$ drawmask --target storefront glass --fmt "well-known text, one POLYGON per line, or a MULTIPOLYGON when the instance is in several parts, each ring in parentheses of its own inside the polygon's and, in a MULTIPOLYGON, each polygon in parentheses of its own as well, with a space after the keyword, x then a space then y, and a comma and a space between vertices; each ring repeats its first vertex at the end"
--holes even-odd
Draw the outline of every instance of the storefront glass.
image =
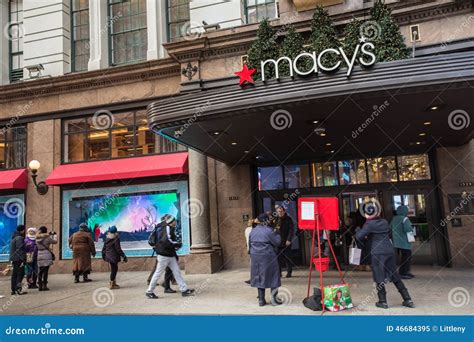
POLYGON ((275 190, 284 188, 283 173, 282 168, 279 166, 275 167, 258 167, 258 186, 259 190, 275 190))
POLYGON ((16 230, 17 226, 24 223, 25 203, 23 194, 17 194, 19 195, 0 196, 0 262, 8 262, 9 258, 11 237, 16 230))
POLYGON ((369 180, 369 183, 396 182, 397 182, 397 173, 396 162, 395 157, 381 157, 379 158, 371 158, 367 159, 367 164, 369 180))
POLYGON ((399 175, 400 181, 410 181, 431 179, 429 163, 428 159, 428 155, 424 154, 419 155, 397 156, 398 161, 399 175))
POLYGON ((292 165, 284 166, 285 183, 285 187, 292 189, 304 187, 310 187, 310 175, 309 168, 307 164, 303 164, 301 165, 292 165))
POLYGON ((339 180, 341 185, 356 184, 363 184, 367 183, 366 163, 364 159, 356 159, 354 160, 347 160, 338 162, 339 172, 339 180))
POLYGON ((190 243, 189 226, 189 213, 181 211, 187 208, 188 192, 187 181, 178 181, 142 185, 89 189, 65 190, 62 197, 62 259, 72 259, 72 252, 69 247, 68 240, 73 233, 77 232, 81 223, 87 223, 96 244, 96 249, 100 251, 103 245, 107 230, 115 225, 120 233, 123 250, 130 256, 149 256, 153 253, 148 243, 148 237, 153 228, 164 214, 170 214, 176 217, 178 222, 178 237, 183 243, 183 247, 178 251, 179 255, 189 254, 190 243))
POLYGON ((334 186, 338 185, 337 174, 337 169, 336 162, 329 162, 325 163, 312 163, 313 187, 330 186, 334 186))

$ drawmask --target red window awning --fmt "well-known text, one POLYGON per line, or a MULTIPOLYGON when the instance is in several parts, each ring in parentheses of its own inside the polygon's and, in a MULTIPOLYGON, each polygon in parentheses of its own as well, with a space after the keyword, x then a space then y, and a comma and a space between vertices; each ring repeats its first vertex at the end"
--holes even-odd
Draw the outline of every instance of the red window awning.
POLYGON ((46 180, 46 185, 60 185, 102 181, 139 178, 183 174, 188 173, 188 152, 167 154, 151 156, 90 162, 62 165, 56 167, 46 180))
POLYGON ((12 170, 0 171, 0 190, 17 189, 21 189, 23 190, 27 188, 28 182, 28 174, 27 169, 18 169, 16 170, 12 170))

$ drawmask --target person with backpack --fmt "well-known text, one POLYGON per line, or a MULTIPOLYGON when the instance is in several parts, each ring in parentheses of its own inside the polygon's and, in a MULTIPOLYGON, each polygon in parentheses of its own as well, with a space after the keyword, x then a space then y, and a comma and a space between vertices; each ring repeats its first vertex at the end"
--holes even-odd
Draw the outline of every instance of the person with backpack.
MULTIPOLYGON (((194 295, 194 290, 188 288, 181 273, 177 259, 177 255, 176 251, 183 246, 181 242, 177 241, 175 232, 176 224, 176 219, 171 215, 165 215, 161 227, 156 232, 155 251, 157 255, 157 266, 148 288, 146 292, 146 296, 151 299, 155 299, 159 298, 154 293, 158 281, 168 266, 170 268, 178 284, 183 297, 194 295)), ((150 236, 150 240, 154 240, 150 236)), ((154 241, 148 241, 152 243, 154 241)))
POLYGON ((102 249, 102 256, 103 260, 109 263, 111 271, 110 276, 110 280, 109 287, 111 290, 115 289, 119 289, 120 287, 116 282, 116 278, 118 270, 118 263, 120 263, 122 257, 124 263, 127 263, 128 259, 121 247, 119 235, 116 226, 111 226, 108 231, 105 242, 102 249))
POLYGON ((47 287, 48 281, 48 275, 50 266, 53 264, 55 257, 51 249, 51 245, 58 243, 57 235, 55 232, 47 233, 47 227, 43 226, 38 229, 36 237, 36 242, 38 250, 38 268, 39 266, 38 281, 39 291, 47 291, 50 289, 47 287))

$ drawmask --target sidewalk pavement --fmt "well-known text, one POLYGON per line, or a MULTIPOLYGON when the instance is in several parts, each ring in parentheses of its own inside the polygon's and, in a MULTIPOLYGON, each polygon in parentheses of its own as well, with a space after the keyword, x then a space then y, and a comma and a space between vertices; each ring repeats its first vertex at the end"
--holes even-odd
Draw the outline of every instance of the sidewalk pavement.
MULTIPOLYGON (((185 275, 189 287, 196 289, 196 297, 182 297, 180 293, 164 295, 162 287, 158 286, 155 292, 160 298, 154 301, 145 297, 147 272, 119 272, 117 282, 123 288, 111 291, 107 289, 109 273, 92 273, 91 278, 94 282, 74 284, 72 275, 60 274, 50 275, 49 284, 50 291, 27 290, 29 294, 21 296, 10 296, 10 277, 0 277, 0 295, 5 295, 0 300, 0 315, 123 315, 127 314, 138 315, 321 315, 304 307, 302 301, 306 294, 308 278, 306 269, 299 268, 290 279, 283 278, 279 294, 285 301, 284 305, 274 307, 270 305, 259 307, 257 303, 257 291, 243 282, 249 278, 249 270, 229 270, 210 275, 185 275)), ((400 306, 402 301, 393 283, 387 286, 389 310, 380 309, 373 306, 377 299, 372 280, 371 272, 347 272, 345 281, 351 284, 351 294, 355 308, 338 313, 325 313, 329 315, 472 315, 474 311, 474 298, 470 298, 474 293, 474 273, 472 269, 454 269, 426 266, 417 266, 412 268, 416 278, 404 281, 416 305, 415 310, 400 306)), ((337 284, 339 274, 335 271, 325 272, 325 284, 337 284)), ((318 273, 313 273, 312 283, 315 288, 319 283, 318 273)), ((271 297, 267 290, 267 303, 271 297)))

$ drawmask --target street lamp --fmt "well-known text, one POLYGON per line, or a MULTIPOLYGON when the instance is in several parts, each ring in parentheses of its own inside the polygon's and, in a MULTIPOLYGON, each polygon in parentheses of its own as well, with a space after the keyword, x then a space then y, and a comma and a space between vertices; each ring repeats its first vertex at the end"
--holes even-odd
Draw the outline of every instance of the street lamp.
POLYGON ((38 183, 36 179, 37 177, 37 173, 41 165, 39 161, 37 160, 33 160, 29 162, 29 167, 31 171, 31 175, 32 179, 37 191, 40 195, 45 195, 48 191, 49 188, 44 181, 38 183))

